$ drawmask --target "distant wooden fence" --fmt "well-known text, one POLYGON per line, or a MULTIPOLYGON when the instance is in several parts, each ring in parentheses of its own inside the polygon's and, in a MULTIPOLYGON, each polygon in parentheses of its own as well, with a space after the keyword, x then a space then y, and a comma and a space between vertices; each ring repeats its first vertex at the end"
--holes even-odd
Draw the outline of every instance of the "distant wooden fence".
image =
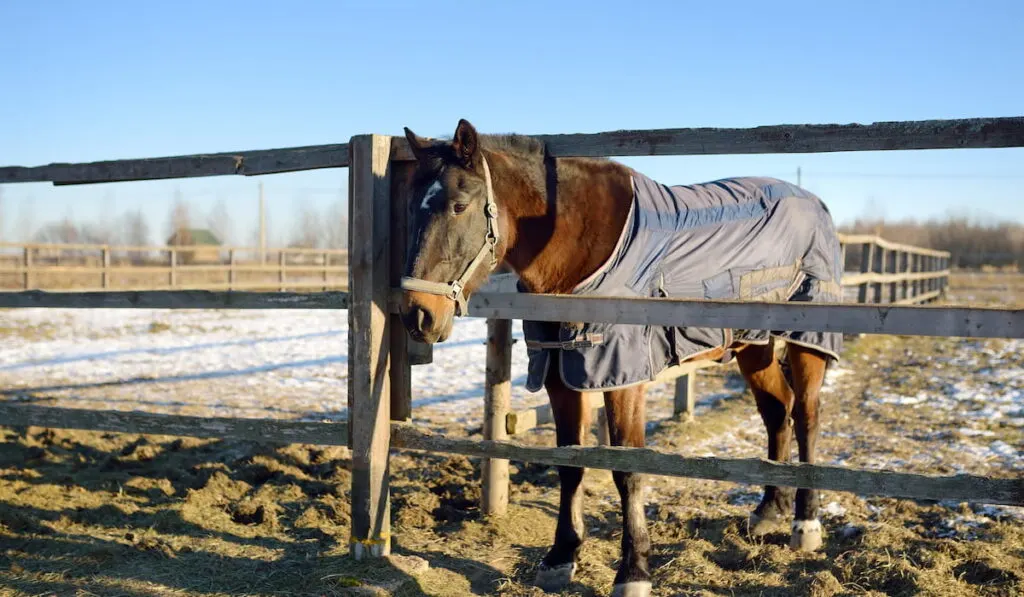
MULTIPOLYGON (((0 307, 230 308, 261 309, 349 308, 348 381, 349 423, 310 423, 186 417, 137 413, 83 411, 0 403, 0 419, 10 425, 30 425, 349 445, 352 449, 352 515, 350 554, 356 558, 388 554, 391 545, 388 459, 391 447, 484 457, 484 510, 496 516, 506 509, 508 459, 547 464, 918 498, 975 500, 1024 506, 1024 480, 965 475, 932 476, 750 459, 684 457, 648 449, 605 447, 531 448, 505 441, 510 383, 510 320, 573 321, 658 325, 688 324, 711 327, 970 337, 1024 337, 1024 310, 907 305, 943 289, 942 256, 876 239, 869 240, 872 265, 854 280, 884 304, 824 304, 562 296, 479 292, 470 300, 468 316, 490 318, 483 441, 443 437, 411 426, 411 365, 429 360, 429 351, 411 341, 396 318, 395 301, 407 236, 405 203, 412 168, 410 151, 402 138, 363 134, 352 138, 350 144, 78 164, 0 168, 0 183, 43 181, 71 184, 234 174, 252 175, 330 167, 349 167, 350 234, 349 293, 263 293, 206 291, 50 293, 36 291, 0 293, 0 307), (920 261, 938 257, 938 264, 920 261)), ((1024 146, 1024 117, 846 125, 791 125, 736 129, 678 129, 542 136, 552 156, 605 156, 815 152, 1024 146)))
POLYGON ((324 290, 348 288, 347 249, 274 248, 263 251, 257 248, 198 245, 152 247, 87 244, 26 244, 0 243, 0 288, 9 289, 86 292, 115 290, 132 291, 167 290, 252 290, 276 289, 280 291, 315 289, 324 290))

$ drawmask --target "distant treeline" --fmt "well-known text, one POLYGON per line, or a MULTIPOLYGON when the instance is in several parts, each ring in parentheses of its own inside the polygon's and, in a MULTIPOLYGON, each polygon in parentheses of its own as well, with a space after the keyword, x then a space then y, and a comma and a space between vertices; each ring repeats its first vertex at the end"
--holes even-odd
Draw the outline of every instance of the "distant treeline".
MULTIPOLYGON (((881 219, 858 218, 851 224, 840 226, 840 232, 851 234, 876 234, 888 240, 901 243, 947 251, 951 252, 951 263, 954 268, 979 269, 985 267, 1008 268, 1015 267, 1024 272, 1024 223, 1016 221, 985 221, 965 216, 950 216, 941 220, 934 219, 925 221, 911 220, 888 221, 881 219)), ((849 255, 850 258, 859 262, 859 255, 849 255)))

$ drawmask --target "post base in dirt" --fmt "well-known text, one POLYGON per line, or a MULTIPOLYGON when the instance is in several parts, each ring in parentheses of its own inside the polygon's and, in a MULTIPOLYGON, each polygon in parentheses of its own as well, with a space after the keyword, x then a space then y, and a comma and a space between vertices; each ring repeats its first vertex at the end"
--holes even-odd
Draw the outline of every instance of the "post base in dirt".
POLYGON ((350 557, 357 560, 387 556, 391 554, 391 549, 390 536, 382 539, 368 540, 362 540, 350 539, 350 557))
POLYGON ((696 394, 695 385, 696 372, 690 372, 677 378, 675 383, 674 404, 674 417, 685 422, 694 421, 695 399, 696 394))

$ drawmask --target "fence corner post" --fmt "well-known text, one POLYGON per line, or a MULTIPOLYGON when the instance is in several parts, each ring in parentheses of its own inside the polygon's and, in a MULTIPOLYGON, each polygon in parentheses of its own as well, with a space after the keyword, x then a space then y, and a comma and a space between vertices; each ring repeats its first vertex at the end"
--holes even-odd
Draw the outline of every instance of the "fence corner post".
POLYGON ((387 556, 391 548, 389 481, 390 417, 390 320, 389 304, 390 278, 390 158, 391 136, 361 135, 352 138, 350 143, 349 188, 350 230, 358 230, 359 234, 349 234, 351 264, 349 274, 350 303, 348 310, 348 386, 349 428, 352 456, 350 557, 359 559, 387 556))
MULTIPOLYGON (((486 354, 484 415, 483 432, 485 440, 507 440, 506 420, 510 409, 511 389, 511 370, 512 324, 511 320, 488 320, 487 350, 486 354)), ((487 458, 482 461, 482 484, 481 511, 486 516, 499 516, 506 513, 509 499, 509 461, 503 459, 487 458)))

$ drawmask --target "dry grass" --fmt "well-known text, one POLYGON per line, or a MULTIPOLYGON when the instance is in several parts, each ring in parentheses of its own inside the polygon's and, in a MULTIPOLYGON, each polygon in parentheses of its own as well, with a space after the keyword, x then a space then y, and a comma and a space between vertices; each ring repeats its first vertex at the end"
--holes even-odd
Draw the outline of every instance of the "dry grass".
MULTIPOLYGON (((531 583, 536 565, 551 542, 557 509, 557 474, 551 467, 513 463, 510 513, 501 519, 484 520, 478 511, 480 462, 468 458, 402 453, 392 459, 392 513, 395 553, 426 559, 429 571, 411 572, 409 559, 357 564, 346 557, 350 521, 350 453, 345 449, 301 445, 263 446, 247 443, 107 433, 0 428, 0 595, 158 595, 342 595, 375 594, 453 596, 474 594, 519 597, 542 595, 531 583)), ((747 536, 743 525, 760 488, 706 481, 651 477, 647 511, 653 546, 651 562, 657 595, 832 597, 854 595, 1012 596, 1024 594, 1024 524, 1010 517, 983 514, 981 505, 860 497, 825 491, 827 546, 817 555, 798 555, 789 550, 784 533, 757 539, 747 536)), ((936 409, 881 404, 864 399, 872 392, 935 392, 933 375, 984 382, 1004 367, 1021 365, 1021 355, 999 356, 999 342, 869 336, 849 341, 843 367, 850 370, 824 399, 818 461, 936 473, 962 467, 973 473, 1006 476, 1017 474, 996 462, 980 462, 955 447, 962 424, 936 409), (980 355, 975 365, 948 360, 964 353, 980 355)), ((752 402, 731 369, 702 372, 698 392, 722 397, 692 425, 660 420, 650 425, 649 444, 687 455, 760 456, 765 442, 752 402)), ((618 500, 608 472, 587 472, 584 520, 589 534, 577 579, 565 595, 607 595, 614 576, 621 534, 618 500)), ((989 290, 992 302, 1023 296, 1020 279, 972 278, 953 293, 989 290)), ((985 422, 991 439, 1024 446, 1024 428, 985 422)), ((552 445, 554 432, 548 426, 520 439, 528 443, 552 445)), ((452 423, 435 427, 450 435, 466 435, 465 427, 452 423)), ((664 389, 654 390, 649 403, 665 408, 664 389)))

